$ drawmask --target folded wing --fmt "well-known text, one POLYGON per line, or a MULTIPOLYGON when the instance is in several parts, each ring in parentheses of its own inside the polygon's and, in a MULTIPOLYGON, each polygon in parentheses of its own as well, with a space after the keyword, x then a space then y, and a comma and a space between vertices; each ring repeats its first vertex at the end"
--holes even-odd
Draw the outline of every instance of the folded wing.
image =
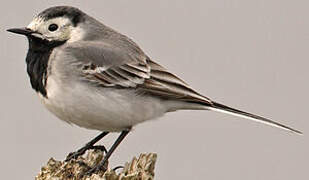
POLYGON ((300 134, 302 132, 271 120, 249 113, 226 106, 210 100, 210 99, 196 92, 187 84, 176 76, 168 71, 163 67, 149 59, 138 47, 133 51, 127 51, 127 49, 120 49, 111 45, 111 44, 88 42, 90 43, 79 43, 68 48, 68 51, 73 54, 78 62, 81 66, 82 75, 88 80, 103 87, 118 88, 124 88, 135 89, 140 95, 152 95, 152 96, 168 100, 173 100, 200 104, 206 109, 225 113, 256 121, 280 128, 300 134))
POLYGON ((143 52, 133 51, 128 52, 108 44, 102 43, 89 43, 74 45, 68 48, 74 55, 76 59, 80 60, 83 63, 82 68, 82 72, 87 79, 98 84, 105 87, 128 88, 134 88, 141 94, 150 94, 159 98, 171 100, 177 100, 191 102, 198 102, 211 105, 211 101, 206 97, 199 94, 191 88, 183 81, 158 64, 150 60, 143 52))

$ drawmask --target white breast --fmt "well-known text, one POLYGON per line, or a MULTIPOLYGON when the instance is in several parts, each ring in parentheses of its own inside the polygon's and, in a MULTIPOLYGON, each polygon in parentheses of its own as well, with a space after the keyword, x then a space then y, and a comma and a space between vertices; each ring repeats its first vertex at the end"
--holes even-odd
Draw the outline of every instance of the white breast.
POLYGON ((72 82, 68 84, 61 82, 54 74, 48 77, 46 89, 48 98, 41 97, 43 103, 47 108, 47 109, 53 113, 59 118, 69 123, 72 123, 82 127, 104 131, 120 131, 135 125, 141 122, 155 118, 163 115, 168 110, 159 99, 137 95, 133 90, 108 88, 91 86, 83 82, 72 82))

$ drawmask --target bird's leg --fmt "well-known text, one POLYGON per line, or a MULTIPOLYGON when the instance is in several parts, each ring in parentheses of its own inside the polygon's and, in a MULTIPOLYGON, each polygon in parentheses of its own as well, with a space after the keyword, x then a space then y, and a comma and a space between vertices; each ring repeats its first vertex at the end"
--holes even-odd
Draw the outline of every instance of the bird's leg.
MULTIPOLYGON (((125 130, 121 132, 121 133, 115 142, 109 150, 104 157, 104 159, 96 166, 91 169, 87 172, 86 171, 86 175, 90 175, 102 169, 107 161, 114 151, 126 136, 130 131, 131 130, 125 130)), ((106 170, 105 168, 104 170, 106 170)))
POLYGON ((75 152, 70 153, 66 158, 65 162, 66 161, 68 161, 72 159, 76 159, 80 156, 84 154, 87 150, 92 149, 100 149, 97 147, 101 147, 99 148, 104 150, 102 151, 106 151, 105 147, 103 146, 95 146, 93 145, 97 142, 109 133, 110 132, 103 132, 97 136, 89 142, 84 146, 75 152), (103 147, 105 148, 102 148, 103 147))
POLYGON ((108 150, 104 147, 106 146, 100 145, 94 145, 88 148, 91 149, 97 149, 103 151, 106 155, 107 151, 108 150))

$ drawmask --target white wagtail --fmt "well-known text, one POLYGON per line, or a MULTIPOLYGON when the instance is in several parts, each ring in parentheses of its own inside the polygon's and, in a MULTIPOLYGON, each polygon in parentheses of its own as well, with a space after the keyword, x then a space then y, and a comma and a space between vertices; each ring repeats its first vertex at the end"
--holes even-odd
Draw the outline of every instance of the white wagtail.
POLYGON ((110 132, 121 132, 119 137, 108 151, 101 163, 87 172, 90 174, 102 168, 105 163, 133 126, 139 123, 159 117, 168 112, 187 109, 202 110, 211 110, 230 114, 267 124, 300 134, 301 132, 284 125, 262 117, 232 108, 216 102, 194 91, 189 85, 149 58, 135 42, 86 14, 77 8, 65 6, 58 6, 49 8, 38 14, 26 28, 20 28, 8 29, 9 32, 25 35, 29 41, 29 50, 26 58, 27 70, 32 87, 38 94, 46 108, 62 120, 85 128, 98 130, 103 132, 66 159, 69 160, 83 154, 88 148, 93 148, 94 144, 110 132))

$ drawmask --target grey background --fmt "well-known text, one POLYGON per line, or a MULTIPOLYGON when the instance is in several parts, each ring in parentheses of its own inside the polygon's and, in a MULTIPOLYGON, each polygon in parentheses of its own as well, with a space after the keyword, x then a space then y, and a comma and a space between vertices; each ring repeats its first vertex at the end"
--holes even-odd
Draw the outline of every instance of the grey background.
MULTIPOLYGON (((308 153, 309 147, 308 96, 309 20, 309 2, 305 0, 292 1, 286 0, 224 0, 197 0, 193 1, 179 0, 122 0, 80 1, 66 0, 65 4, 78 7, 103 22, 134 39, 148 55, 182 78, 201 93, 216 100, 235 107, 269 117, 303 131, 305 136, 297 136, 278 129, 222 114, 203 111, 185 111, 169 114, 157 121, 147 122, 136 127, 110 159, 113 166, 119 165, 142 152, 157 152, 159 156, 156 169, 156 179, 214 179, 227 180, 236 179, 251 180, 266 179, 277 180, 308 179, 308 153)), ((98 133, 93 131, 70 126, 60 121, 45 109, 40 103, 35 92, 30 87, 29 79, 26 74, 24 61, 28 45, 25 38, 7 33, 4 29, 27 25, 35 14, 50 6, 63 4, 63 1, 30 0, 26 1, 11 0, 1 4, 0 11, 1 26, 0 39, 1 74, 0 131, 1 152, 0 159, 1 179, 33 179, 40 168, 51 157, 62 160, 67 153, 79 147, 98 133)), ((112 135, 100 142, 109 146, 116 136, 112 135)))

